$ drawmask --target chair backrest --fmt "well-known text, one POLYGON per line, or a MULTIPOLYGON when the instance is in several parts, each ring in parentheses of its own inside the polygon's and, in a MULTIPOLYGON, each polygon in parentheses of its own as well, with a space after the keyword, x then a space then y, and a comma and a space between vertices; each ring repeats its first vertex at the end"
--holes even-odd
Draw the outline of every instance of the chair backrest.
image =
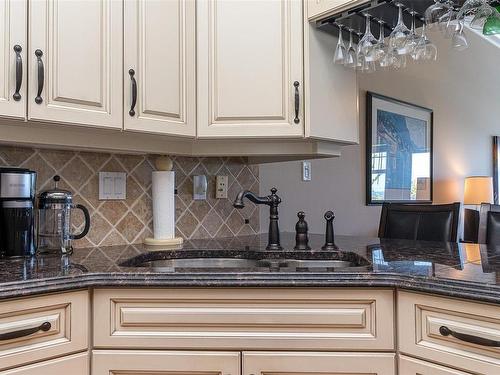
POLYGON ((495 205, 483 203, 481 206, 480 213, 479 223, 478 240, 479 243, 497 246, 500 246, 500 205, 495 205))
POLYGON ((389 203, 383 203, 379 229, 379 238, 387 238, 417 240, 428 241, 453 242, 457 242, 457 235, 460 210, 460 203, 456 203, 443 205, 413 205, 389 203))

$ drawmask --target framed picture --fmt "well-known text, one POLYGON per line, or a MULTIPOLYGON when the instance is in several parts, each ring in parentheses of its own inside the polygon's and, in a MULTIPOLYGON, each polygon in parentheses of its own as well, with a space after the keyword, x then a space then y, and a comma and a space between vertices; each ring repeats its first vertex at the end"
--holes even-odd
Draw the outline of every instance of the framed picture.
POLYGON ((380 204, 384 202, 410 203, 432 203, 433 195, 433 151, 432 147, 433 115, 432 110, 373 93, 367 92, 366 159, 366 205, 373 205, 380 204))
POLYGON ((493 175, 494 195, 494 203, 498 205, 500 202, 499 192, 500 186, 500 136, 493 136, 493 159, 494 163, 493 168, 493 175))

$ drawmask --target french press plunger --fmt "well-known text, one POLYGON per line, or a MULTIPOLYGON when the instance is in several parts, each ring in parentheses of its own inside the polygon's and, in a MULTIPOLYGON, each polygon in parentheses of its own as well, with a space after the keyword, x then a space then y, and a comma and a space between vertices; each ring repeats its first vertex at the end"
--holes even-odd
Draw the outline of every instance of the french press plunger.
POLYGON ((89 212, 86 207, 80 204, 73 204, 73 194, 68 190, 58 189, 57 185, 61 178, 57 175, 53 177, 55 184, 54 189, 43 192, 39 195, 38 204, 38 245, 37 252, 44 253, 55 251, 60 251, 64 254, 73 252, 72 241, 76 239, 80 239, 87 235, 90 227, 90 217, 89 212), (79 209, 83 212, 85 219, 84 228, 80 234, 71 234, 71 212, 73 208, 79 209))

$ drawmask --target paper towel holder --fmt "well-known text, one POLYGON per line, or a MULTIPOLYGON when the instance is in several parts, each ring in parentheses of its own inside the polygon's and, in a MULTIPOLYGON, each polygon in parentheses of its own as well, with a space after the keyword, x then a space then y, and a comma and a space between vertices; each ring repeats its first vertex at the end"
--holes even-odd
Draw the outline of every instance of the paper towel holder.
MULTIPOLYGON (((153 185, 152 189, 153 195, 153 201, 164 198, 166 193, 168 196, 167 204, 170 201, 166 209, 170 209, 170 215, 173 219, 175 224, 175 202, 174 198, 175 172, 172 171, 173 163, 171 159, 167 156, 159 156, 155 161, 156 171, 152 172, 153 176, 153 185)), ((158 238, 154 235, 153 237, 145 238, 143 242, 148 250, 158 250, 177 248, 183 243, 183 237, 175 237, 175 225, 170 222, 172 235, 166 238, 158 238)), ((160 222, 159 215, 155 214, 153 204, 153 223, 154 227, 164 225, 160 222)), ((155 228, 154 232, 158 232, 155 228)))

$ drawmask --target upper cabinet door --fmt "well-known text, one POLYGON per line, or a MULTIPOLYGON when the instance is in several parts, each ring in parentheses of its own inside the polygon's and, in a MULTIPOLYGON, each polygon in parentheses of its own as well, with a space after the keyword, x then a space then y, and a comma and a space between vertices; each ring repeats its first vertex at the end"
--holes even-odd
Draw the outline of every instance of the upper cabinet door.
POLYGON ((29 38, 30 80, 28 98, 28 118, 34 120, 81 124, 101 127, 122 128, 122 53, 123 33, 122 2, 111 0, 32 0, 30 4, 29 23, 29 38))
POLYGON ((19 118, 25 119, 26 115, 26 78, 25 74, 26 68, 27 32, 27 5, 26 0, 0 0, 0 116, 19 118))
POLYGON ((197 2, 198 94, 198 137, 302 137, 304 131, 303 108, 303 33, 302 2, 295 0, 270 1, 266 0, 217 0, 213 1, 201 0, 197 2))
POLYGON ((124 124, 126 130, 195 137, 196 121, 196 13, 194 0, 126 0, 124 12, 124 79, 125 85, 124 96, 124 124))

